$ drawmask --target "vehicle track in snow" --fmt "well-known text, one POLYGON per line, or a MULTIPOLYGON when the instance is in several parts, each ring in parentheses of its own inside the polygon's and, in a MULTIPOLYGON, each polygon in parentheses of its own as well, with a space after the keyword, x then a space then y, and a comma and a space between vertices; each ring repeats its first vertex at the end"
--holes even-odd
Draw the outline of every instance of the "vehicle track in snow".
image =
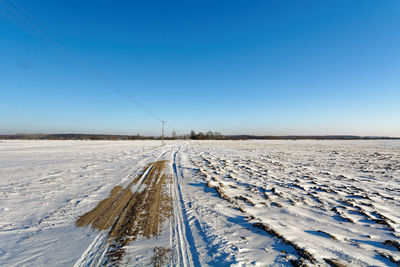
MULTIPOLYGON (((189 222, 185 204, 179 183, 184 178, 178 162, 179 153, 182 147, 182 145, 175 146, 167 147, 161 155, 156 159, 154 163, 148 165, 140 176, 133 179, 128 186, 123 190, 121 186, 117 186, 111 191, 110 196, 99 203, 96 208, 77 219, 77 226, 81 226, 90 225, 97 229, 102 230, 88 247, 74 266, 95 266, 112 265, 118 262, 125 255, 120 255, 119 247, 121 247, 136 239, 131 237, 133 233, 143 235, 142 231, 137 227, 138 222, 132 222, 135 218, 124 221, 120 218, 131 216, 129 217, 135 217, 135 212, 130 212, 134 205, 142 207, 148 198, 154 201, 153 199, 148 197, 149 193, 142 193, 149 191, 150 184, 149 179, 155 180, 153 173, 154 168, 160 168, 159 164, 170 164, 162 167, 172 180, 168 185, 169 201, 171 205, 170 211, 169 228, 169 247, 155 247, 155 255, 157 249, 162 249, 166 251, 173 251, 168 257, 170 262, 163 262, 172 266, 199 266, 199 260, 189 222), (118 230, 114 230, 120 225, 124 226, 125 224, 129 224, 131 228, 137 230, 131 231, 126 229, 118 230), (115 237, 122 242, 116 243, 115 237), (141 193, 144 196, 138 197, 141 193)), ((148 235, 147 238, 157 235, 155 232, 154 235, 148 235)), ((135 255, 126 255, 131 257, 135 255)))
POLYGON ((179 167, 178 158, 179 152, 183 146, 179 146, 174 153, 171 160, 173 173, 173 182, 171 185, 171 191, 173 199, 173 216, 171 222, 171 234, 170 238, 171 246, 175 254, 171 261, 172 266, 200 266, 198 255, 189 223, 184 200, 183 199, 180 186, 180 182, 183 178, 182 173, 179 167))
POLYGON ((94 266, 113 265, 119 261, 124 255, 123 247, 139 235, 150 237, 158 234, 160 222, 170 215, 168 204, 165 202, 170 202, 170 199, 162 193, 162 188, 168 177, 164 170, 166 161, 159 160, 169 151, 164 151, 156 160, 155 162, 147 165, 142 174, 133 179, 124 190, 121 186, 116 186, 111 192, 108 198, 103 200, 91 211, 78 218, 76 225, 81 226, 91 225, 94 228, 102 230, 84 252, 80 258, 74 266, 94 266))

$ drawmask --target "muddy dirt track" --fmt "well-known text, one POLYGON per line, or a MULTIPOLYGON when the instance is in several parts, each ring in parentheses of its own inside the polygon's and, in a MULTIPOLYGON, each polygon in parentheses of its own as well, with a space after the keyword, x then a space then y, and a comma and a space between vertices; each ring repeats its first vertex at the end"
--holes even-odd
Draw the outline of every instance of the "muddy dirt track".
MULTIPOLYGON (((171 197, 166 189, 166 185, 171 182, 170 176, 166 173, 165 169, 167 161, 157 161, 147 165, 142 174, 133 179, 127 187, 115 186, 112 190, 107 198, 99 202, 97 206, 92 210, 81 216, 76 220, 76 225, 81 227, 90 225, 94 228, 101 230, 109 229, 108 234, 108 247, 106 254, 105 264, 111 264, 116 263, 121 259, 124 254, 124 246, 130 242, 136 240, 139 235, 148 238, 156 236, 160 233, 159 227, 165 219, 171 216, 171 197)), ((158 262, 161 260, 156 257, 153 262, 158 262)))

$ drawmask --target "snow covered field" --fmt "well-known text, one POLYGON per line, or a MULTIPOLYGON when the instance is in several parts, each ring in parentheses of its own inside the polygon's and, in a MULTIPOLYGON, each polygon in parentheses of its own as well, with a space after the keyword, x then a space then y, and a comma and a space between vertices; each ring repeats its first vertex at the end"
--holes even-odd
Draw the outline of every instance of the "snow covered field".
POLYGON ((112 255, 118 255, 118 264, 135 266, 160 264, 174 266, 268 265, 281 266, 299 265, 398 266, 400 259, 400 141, 170 141, 162 148, 159 141, 0 141, 0 266, 82 266, 116 263, 108 259, 112 255), (153 214, 166 212, 171 213, 155 221, 153 214), (166 200, 155 207, 151 205, 155 197, 166 200), (124 248, 116 253, 115 244, 124 248), (165 174, 170 178, 163 180, 159 177, 165 174), (108 206, 116 214, 107 213, 108 206), (143 210, 134 210, 140 204, 143 210), (157 224, 147 228, 149 222, 157 224))

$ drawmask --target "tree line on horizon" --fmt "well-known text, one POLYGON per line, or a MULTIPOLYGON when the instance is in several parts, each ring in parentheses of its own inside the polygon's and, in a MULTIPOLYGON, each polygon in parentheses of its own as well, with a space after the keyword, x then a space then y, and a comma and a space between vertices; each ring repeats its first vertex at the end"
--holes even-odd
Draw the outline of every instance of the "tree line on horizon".
POLYGON ((201 132, 197 133, 193 130, 192 130, 189 135, 182 135, 178 136, 175 130, 174 132, 173 130, 171 138, 174 140, 178 139, 182 139, 201 140, 222 140, 226 138, 219 132, 207 131, 209 132, 203 133, 201 132))
MULTIPOLYGON (((247 140, 251 139, 256 140, 367 140, 390 139, 400 139, 400 137, 372 136, 337 135, 326 135, 322 136, 312 135, 303 135, 279 136, 267 135, 263 136, 251 135, 223 135, 219 132, 215 132, 209 131, 205 133, 201 132, 196 133, 193 129, 189 134, 178 135, 174 130, 171 136, 164 137, 164 140, 247 140)), ((99 134, 13 134, 11 135, 0 135, 0 140, 76 140, 161 140, 162 136, 143 136, 139 134, 133 135, 121 135, 99 134)))

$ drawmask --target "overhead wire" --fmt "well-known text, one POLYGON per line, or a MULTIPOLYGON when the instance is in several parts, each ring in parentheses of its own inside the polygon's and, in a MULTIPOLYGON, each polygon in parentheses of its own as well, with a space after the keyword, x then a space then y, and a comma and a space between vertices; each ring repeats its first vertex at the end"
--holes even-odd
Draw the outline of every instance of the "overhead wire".
MULTIPOLYGON (((47 29, 47 27, 21 6, 13 0, 0 0, 0 15, 1 15, 25 31, 46 46, 58 53, 64 56, 64 58, 83 70, 88 73, 101 83, 118 94, 123 98, 140 109, 152 118, 161 122, 164 120, 147 107, 146 107, 106 79, 101 75, 99 71, 89 67, 85 67, 89 64, 83 64, 81 57, 76 57, 79 53, 74 49, 65 41, 47 29), (69 57, 64 55, 69 54, 69 57)), ((170 123, 166 123, 169 127, 176 131, 181 132, 170 123)))

